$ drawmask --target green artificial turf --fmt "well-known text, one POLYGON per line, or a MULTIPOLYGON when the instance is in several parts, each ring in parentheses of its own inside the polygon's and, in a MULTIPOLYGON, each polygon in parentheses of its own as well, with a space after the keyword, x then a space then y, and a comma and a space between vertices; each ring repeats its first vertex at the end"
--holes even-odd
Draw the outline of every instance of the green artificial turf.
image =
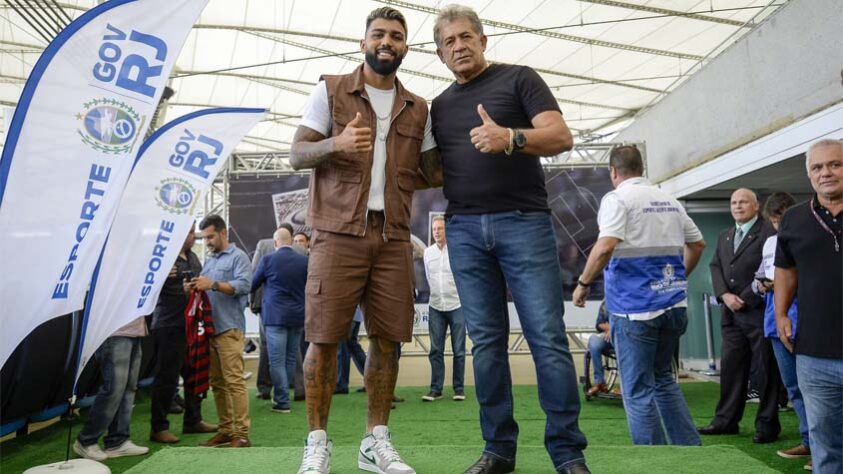
MULTIPOLYGON (((799 444, 798 423, 793 412, 781 413, 782 435, 776 443, 755 446, 751 441, 756 404, 748 404, 740 435, 703 437, 704 448, 631 447, 623 407, 619 401, 597 400, 583 403, 579 425, 590 441, 586 456, 594 472, 670 472, 764 472, 765 467, 779 472, 800 473, 805 461, 781 459, 774 450, 799 444)), ((181 416, 170 415, 172 431, 182 438, 181 444, 165 447, 148 441, 149 425, 149 394, 143 390, 138 393, 132 426, 132 438, 137 444, 151 447, 152 455, 106 460, 113 473, 122 473, 137 465, 132 473, 159 473, 200 472, 204 474, 250 472, 295 473, 307 429, 303 402, 294 402, 292 414, 278 414, 270 410, 271 402, 256 400, 252 391, 250 402, 252 421, 250 437, 255 449, 188 449, 207 439, 208 435, 181 435, 181 416)), ((478 406, 473 396, 473 387, 467 387, 468 401, 455 402, 446 397, 436 402, 424 403, 420 399, 428 387, 402 387, 396 392, 407 400, 392 411, 390 425, 394 441, 400 452, 421 474, 460 472, 479 456, 483 445, 478 422, 478 406)), ((543 448, 544 416, 539 407, 536 386, 515 386, 514 393, 516 418, 520 427, 517 473, 553 473, 552 464, 543 448)), ((0 443, 0 473, 20 473, 31 466, 64 460, 68 422, 63 421, 29 435, 0 443)), ((356 450, 365 429, 366 395, 361 393, 334 396, 328 432, 334 444, 334 473, 355 472, 356 450)), ((710 422, 719 393, 718 385, 711 383, 683 383, 682 387, 696 423, 702 425, 710 422)), ((213 401, 205 401, 202 412, 207 420, 216 421, 213 401)), ((82 420, 75 420, 72 427, 74 437, 80 431, 82 420)))
MULTIPOLYGON (((731 446, 717 446, 694 448, 665 446, 656 447, 604 446, 592 450, 588 457, 591 470, 596 473, 615 474, 642 473, 706 472, 717 466, 730 466, 728 473, 762 474, 778 472, 731 446)), ((249 451, 195 448, 175 448, 163 450, 131 469, 127 474, 180 474, 221 472, 295 473, 298 468, 302 452, 300 448, 275 448, 253 448, 249 451)), ((402 457, 420 473, 451 474, 460 473, 476 460, 477 454, 472 447, 410 446, 401 449, 402 457)), ((519 450, 516 474, 554 474, 555 472, 543 447, 539 446, 521 446, 519 450)), ((357 446, 341 446, 333 450, 332 474, 354 474, 362 472, 357 468, 357 446)))

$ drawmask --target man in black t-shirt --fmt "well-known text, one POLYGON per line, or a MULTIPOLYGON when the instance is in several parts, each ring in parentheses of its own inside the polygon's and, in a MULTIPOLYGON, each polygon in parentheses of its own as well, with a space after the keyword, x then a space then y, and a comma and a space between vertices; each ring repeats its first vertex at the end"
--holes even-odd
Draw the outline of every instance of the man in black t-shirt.
POLYGON ((451 265, 472 344, 477 399, 481 407, 481 429, 486 445, 481 458, 465 472, 471 474, 513 472, 515 465, 518 426, 513 417, 511 378, 508 359, 509 323, 506 294, 508 284, 536 367, 540 403, 547 417, 545 444, 558 473, 587 473, 583 452, 587 440, 578 427, 579 401, 575 371, 565 332, 561 276, 540 156, 552 156, 570 149, 573 141, 554 96, 538 74, 528 67, 499 64, 489 65, 484 56, 487 40, 476 12, 463 6, 448 6, 439 13, 433 32, 439 57, 453 73, 457 81, 433 100, 431 115, 433 130, 441 156, 444 175, 444 195, 449 201, 446 217, 451 265))
POLYGON ((823 473, 843 473, 843 294, 843 191, 843 140, 828 139, 815 142, 808 150, 806 163, 809 178, 816 195, 809 201, 791 208, 781 217, 775 262, 775 300, 777 333, 782 343, 796 354, 797 375, 805 406, 808 424, 813 471, 823 473), (795 295, 797 299, 798 329, 795 340, 787 312, 795 295))
MULTIPOLYGON (((170 432, 167 417, 169 408, 178 389, 178 379, 182 371, 187 345, 184 313, 188 303, 188 295, 183 286, 183 280, 199 276, 202 268, 198 258, 191 249, 195 241, 195 226, 192 226, 184 242, 180 253, 163 286, 152 317, 151 331, 155 345, 155 357, 154 380, 152 390, 150 441, 162 443, 176 443, 180 439, 170 432)), ((186 391, 183 433, 205 433, 217 431, 217 426, 204 422, 201 415, 201 398, 186 391)))

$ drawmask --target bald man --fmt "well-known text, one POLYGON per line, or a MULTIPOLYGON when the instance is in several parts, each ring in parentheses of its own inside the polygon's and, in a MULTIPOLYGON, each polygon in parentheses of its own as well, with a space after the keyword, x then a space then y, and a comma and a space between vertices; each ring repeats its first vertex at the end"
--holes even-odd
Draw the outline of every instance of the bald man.
POLYGON ((746 403, 747 388, 753 357, 757 364, 757 380, 760 402, 755 421, 754 443, 769 443, 776 440, 780 432, 777 404, 779 377, 770 342, 763 335, 764 300, 752 292, 751 285, 756 271, 761 261, 763 244, 775 231, 771 224, 759 215, 759 204, 755 193, 747 189, 738 189, 731 196, 729 208, 736 224, 720 233, 716 252, 710 264, 712 283, 715 295, 722 306, 721 330, 722 342, 720 399, 717 406, 714 418, 709 425, 697 430, 704 435, 737 434, 746 403))
POLYGON ((295 376, 297 356, 303 331, 305 298, 304 293, 307 278, 308 258, 298 253, 293 247, 292 233, 282 226, 274 234, 273 238, 276 250, 260 260, 252 281, 252 292, 263 284, 264 290, 262 298, 261 321, 264 327, 269 365, 269 371, 273 386, 273 402, 272 411, 279 413, 290 413, 290 401, 288 391, 289 383, 295 376))

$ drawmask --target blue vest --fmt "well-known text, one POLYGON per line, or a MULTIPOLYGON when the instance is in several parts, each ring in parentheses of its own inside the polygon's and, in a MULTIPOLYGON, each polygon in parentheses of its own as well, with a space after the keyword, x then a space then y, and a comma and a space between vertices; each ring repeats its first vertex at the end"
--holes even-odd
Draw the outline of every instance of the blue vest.
POLYGON ((687 281, 685 275, 685 269, 681 254, 674 255, 622 256, 613 256, 604 271, 605 290, 607 307, 610 312, 618 314, 641 313, 656 311, 674 306, 686 298, 687 281))

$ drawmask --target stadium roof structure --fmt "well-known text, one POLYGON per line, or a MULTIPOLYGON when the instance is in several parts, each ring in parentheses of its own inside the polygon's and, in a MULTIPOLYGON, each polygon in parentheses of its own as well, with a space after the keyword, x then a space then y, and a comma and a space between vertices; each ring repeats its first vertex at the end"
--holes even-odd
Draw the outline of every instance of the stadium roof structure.
MULTIPOLYGON (((538 71, 555 95, 578 144, 574 152, 547 159, 548 163, 590 163, 617 131, 680 85, 730 45, 786 4, 785 0, 533 0, 461 0, 478 12, 489 40, 486 55, 490 61, 531 66, 538 71)), ((454 81, 452 75, 436 56, 432 30, 437 12, 450 1, 412 0, 210 0, 181 51, 170 85, 175 91, 157 125, 198 109, 219 106, 266 107, 270 112, 266 120, 253 129, 240 145, 229 169, 233 171, 289 171, 285 158, 309 93, 321 74, 348 73, 362 62, 359 41, 364 36, 365 18, 372 9, 387 5, 402 10, 408 22, 410 50, 398 75, 407 88, 431 101, 454 81)), ((93 0, 5 0, 0 6, 0 106, 14 107, 34 64, 49 40, 69 21, 100 2, 93 0)))

